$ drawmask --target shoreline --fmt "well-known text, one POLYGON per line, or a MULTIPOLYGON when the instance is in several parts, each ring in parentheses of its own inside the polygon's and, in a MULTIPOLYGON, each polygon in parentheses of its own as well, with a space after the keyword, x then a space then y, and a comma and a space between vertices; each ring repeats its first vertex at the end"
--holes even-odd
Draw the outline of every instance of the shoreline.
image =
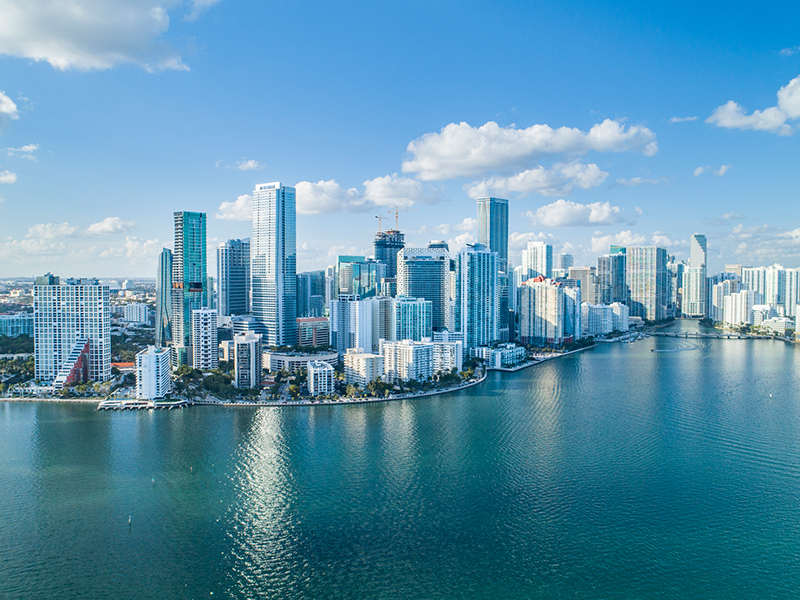
MULTIPOLYGON (((188 406, 258 407, 274 408, 304 406, 328 406, 411 400, 455 392, 479 385, 485 381, 490 371, 512 373, 555 359, 587 350, 597 347, 597 343, 593 345, 527 362, 513 367, 500 367, 486 369, 478 380, 468 382, 455 387, 438 390, 433 390, 412 394, 379 398, 341 398, 337 400, 309 401, 311 400, 292 401, 283 403, 255 402, 193 401, 188 402, 188 406)), ((27 397, 1 397, 0 402, 35 402, 89 404, 98 405, 106 399, 70 398, 27 397)))

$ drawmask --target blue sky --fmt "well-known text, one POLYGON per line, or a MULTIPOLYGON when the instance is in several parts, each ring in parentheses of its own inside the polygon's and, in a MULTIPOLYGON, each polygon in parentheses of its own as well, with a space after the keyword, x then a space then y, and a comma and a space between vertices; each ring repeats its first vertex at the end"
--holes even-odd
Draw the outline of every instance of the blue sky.
POLYGON ((800 162, 800 34, 796 31, 800 7, 789 3, 759 12, 728 3, 494 2, 234 2, 230 0, 75 0, 69 4, 38 0, 0 0, 0 276, 20 276, 52 271, 67 276, 154 276, 156 253, 172 244, 172 211, 207 211, 209 244, 250 234, 248 197, 257 182, 278 181, 298 187, 298 269, 325 268, 340 253, 370 253, 378 215, 397 205, 418 210, 400 214, 400 226, 412 245, 445 238, 454 250, 475 238, 475 196, 487 194, 510 198, 512 261, 528 240, 546 240, 575 255, 576 264, 589 264, 612 243, 664 245, 679 257, 687 257, 690 234, 706 233, 712 271, 727 263, 800 265, 800 162))

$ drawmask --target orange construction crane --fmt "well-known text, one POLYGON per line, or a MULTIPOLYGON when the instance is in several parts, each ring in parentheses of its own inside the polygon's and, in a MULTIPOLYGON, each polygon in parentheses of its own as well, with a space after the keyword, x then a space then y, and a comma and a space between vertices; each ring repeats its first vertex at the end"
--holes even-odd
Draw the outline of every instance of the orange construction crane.
POLYGON ((397 207, 390 209, 386 212, 395 214, 396 224, 395 230, 399 231, 399 212, 405 212, 416 211, 420 209, 408 208, 404 208, 397 207))
POLYGON ((377 233, 381 233, 382 231, 382 220, 388 218, 380 215, 376 215, 375 218, 379 220, 379 232, 377 233))

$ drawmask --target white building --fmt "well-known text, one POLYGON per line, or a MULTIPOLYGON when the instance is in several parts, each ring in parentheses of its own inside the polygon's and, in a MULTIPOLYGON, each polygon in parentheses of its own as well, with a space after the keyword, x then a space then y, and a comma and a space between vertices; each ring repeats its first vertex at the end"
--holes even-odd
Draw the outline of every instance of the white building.
POLYGON ((463 342, 459 340, 457 341, 434 341, 434 355, 433 353, 434 363, 433 367, 435 373, 446 373, 450 372, 455 368, 457 373, 463 370, 463 342))
POLYGON ((626 332, 630 329, 629 320, 629 307, 622 303, 617 302, 610 304, 613 312, 613 330, 621 332, 626 332))
POLYGON ((724 312, 723 323, 727 326, 737 326, 751 324, 751 312, 754 305, 760 304, 762 298, 761 294, 752 290, 743 290, 724 297, 723 312, 724 312))
POLYGON ((260 386, 262 379, 262 335, 250 331, 245 333, 234 336, 234 378, 233 385, 238 388, 256 388, 260 386))
POLYGON ((217 328, 218 322, 216 309, 201 308, 192 310, 192 368, 206 371, 218 368, 219 349, 217 328))
POLYGON ((434 344, 430 342, 424 342, 408 340, 400 341, 380 341, 380 352, 383 357, 384 371, 384 381, 392 383, 414 379, 419 380, 425 380, 431 378, 434 373, 434 344))
POLYGON ((581 324, 583 337, 593 337, 605 335, 614 331, 614 310, 611 305, 599 304, 592 304, 584 301, 581 305, 581 324))
POLYGON ((163 398, 172 391, 171 369, 172 365, 171 348, 158 348, 152 345, 135 354, 136 398, 142 400, 152 400, 163 398))
POLYGON ((795 319, 787 317, 772 317, 761 322, 761 327, 775 334, 784 335, 787 330, 795 330, 795 319))
POLYGON ((769 304, 756 304, 751 307, 749 323, 754 326, 760 326, 762 322, 778 316, 777 312, 773 306, 769 304))
POLYGON ((308 375, 307 379, 310 396, 330 395, 334 393, 335 369, 329 363, 322 361, 310 361, 308 364, 308 375))
POLYGON ((340 355, 344 355, 348 348, 360 348, 371 349, 373 345, 373 303, 369 300, 361 300, 358 295, 340 295, 338 299, 329 303, 331 344, 340 355))
POLYGON ((463 344, 464 340, 464 336, 463 332, 456 332, 446 330, 438 332, 434 332, 433 337, 433 342, 460 342, 463 344))
POLYGON ((581 288, 568 288, 552 280, 538 277, 523 283, 519 291, 519 339, 523 345, 550 346, 558 346, 571 343, 581 338, 581 288))
POLYGON ((99 284, 97 279, 70 279, 61 284, 58 277, 49 274, 37 278, 33 293, 34 309, 35 378, 43 382, 54 382, 59 376, 62 384, 74 381, 79 374, 73 371, 77 364, 85 354, 83 350, 88 342, 88 362, 87 379, 94 381, 107 381, 111 376, 110 317, 109 287, 99 284))
POLYGON ((366 352, 361 348, 349 348, 344 356, 344 371, 347 384, 356 383, 363 389, 372 381, 384 376, 384 358, 380 355, 366 352))
POLYGON ((21 335, 25 335, 34 336, 34 315, 31 313, 15 313, 17 314, 0 315, 0 336, 4 336, 15 337, 21 335))
POLYGON ((539 241, 528 242, 526 249, 521 251, 521 263, 519 268, 521 272, 518 276, 523 281, 540 276, 547 278, 552 277, 553 261, 553 246, 539 241))
POLYGON ((123 306, 123 316, 124 320, 130 323, 149 323, 149 307, 143 303, 130 303, 123 306))
POLYGON ((337 352, 319 352, 311 354, 301 353, 290 353, 266 351, 263 354, 263 367, 273 373, 280 371, 285 371, 289 373, 293 373, 301 369, 307 368, 309 363, 315 361, 323 361, 335 367, 339 361, 339 356, 337 352))
POLYGON ((488 368, 507 368, 523 362, 527 357, 527 353, 524 347, 513 344, 504 344, 496 348, 492 349, 488 357, 488 368))

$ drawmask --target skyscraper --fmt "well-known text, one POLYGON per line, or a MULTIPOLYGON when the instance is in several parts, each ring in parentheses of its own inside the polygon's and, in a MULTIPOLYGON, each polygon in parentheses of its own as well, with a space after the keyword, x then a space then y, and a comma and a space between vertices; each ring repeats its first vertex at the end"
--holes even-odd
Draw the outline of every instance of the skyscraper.
POLYGON ((572 254, 566 253, 560 253, 555 255, 554 260, 554 268, 562 269, 566 272, 569 268, 574 265, 574 258, 572 254))
POLYGON ((699 317, 704 317, 708 314, 706 308, 707 246, 706 235, 693 234, 690 243, 690 258, 689 267, 685 269, 683 280, 683 297, 682 310, 685 315, 699 317))
POLYGON ((626 254, 620 253, 600 256, 597 259, 596 284, 595 294, 597 302, 604 304, 610 304, 616 302, 627 303, 627 290, 625 282, 626 274, 626 254))
POLYGON ((404 248, 398 253, 397 274, 397 290, 398 296, 406 296, 412 298, 422 298, 431 301, 433 314, 432 325, 434 331, 440 331, 446 328, 450 260, 447 249, 438 245, 430 245, 426 248, 404 248))
POLYGON ((392 339, 397 341, 408 339, 419 341, 432 336, 432 302, 423 298, 411 298, 399 295, 392 301, 392 339))
POLYGON ((219 347, 218 342, 218 317, 216 309, 203 308, 192 310, 192 367, 204 371, 218 368, 219 347))
POLYGON ((251 269, 252 313, 261 328, 264 346, 293 345, 297 343, 296 236, 296 193, 295 188, 282 185, 278 182, 257 185, 253 194, 253 231, 251 239, 251 269))
POLYGON ((541 346, 559 346, 573 342, 581 337, 581 288, 569 288, 557 282, 539 276, 524 282, 519 291, 520 315, 519 338, 522 344, 541 346))
POLYGON ((233 239, 220 244, 217 250, 217 308, 220 316, 224 316, 248 314, 250 310, 250 239, 233 239))
POLYGON ((397 230, 389 230, 384 232, 380 231, 375 234, 374 241, 374 254, 375 260, 383 262, 386 266, 386 278, 395 278, 397 269, 397 254, 404 246, 404 234, 397 230))
POLYGON ((192 321, 192 311, 206 306, 208 294, 206 233, 206 213, 184 212, 174 212, 175 237, 173 257, 172 280, 172 333, 178 364, 187 364, 191 355, 192 321))
POLYGON ((498 298, 498 254, 482 244, 474 244, 459 252, 456 258, 456 296, 454 316, 456 329, 464 334, 464 348, 472 348, 490 344, 498 340, 499 331, 498 320, 499 305, 498 298))
POLYGON ((297 274, 297 310, 298 318, 307 317, 320 317, 323 315, 325 303, 326 283, 325 271, 319 270, 315 271, 305 272, 297 274))
POLYGON ((70 279, 62 283, 58 277, 48 274, 36 279, 33 294, 35 327, 34 332, 35 378, 45 382, 52 382, 56 390, 72 382, 105 381, 111 377, 110 354, 110 306, 108 286, 99 284, 97 279, 70 279))
MULTIPOLYGON (((551 278, 553 266, 553 246, 539 241, 528 242, 526 249, 521 251, 522 281, 538 277, 551 278)), ((558 267, 566 269, 567 267, 558 267)))
POLYGON ((478 209, 478 243, 487 247, 489 251, 498 253, 498 270, 507 272, 508 268, 508 200, 499 198, 487 197, 477 199, 478 209))
POLYGON ((159 257, 156 287, 155 343, 156 341, 156 347, 163 347, 168 342, 172 342, 172 327, 171 323, 172 305, 172 279, 173 257, 172 251, 164 247, 159 257))
POLYGON ((629 290, 629 298, 630 316, 635 316, 647 320, 661 320, 667 318, 667 307, 669 300, 668 288, 667 253, 665 248, 652 247, 628 247, 626 254, 626 284, 629 290))

